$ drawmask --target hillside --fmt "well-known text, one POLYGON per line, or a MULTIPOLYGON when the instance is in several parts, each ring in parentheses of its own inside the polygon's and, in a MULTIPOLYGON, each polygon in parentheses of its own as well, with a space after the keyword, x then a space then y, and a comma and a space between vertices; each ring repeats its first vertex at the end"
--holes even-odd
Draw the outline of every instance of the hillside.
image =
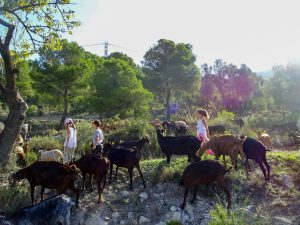
MULTIPOLYGON (((97 192, 90 193, 88 184, 87 189, 81 196, 79 208, 71 212, 71 225, 88 224, 165 224, 173 220, 192 225, 203 224, 300 224, 299 212, 300 198, 300 179, 298 175, 300 171, 300 152, 295 150, 290 152, 272 152, 267 154, 271 167, 271 182, 265 182, 261 172, 256 164, 250 163, 253 170, 248 181, 243 170, 233 171, 226 175, 226 183, 232 194, 233 205, 229 215, 223 205, 225 198, 222 191, 215 184, 211 184, 207 190, 203 186, 200 190, 195 205, 188 204, 183 212, 179 207, 183 199, 183 188, 178 186, 179 180, 183 170, 187 164, 186 157, 173 157, 169 167, 163 159, 144 160, 141 165, 147 184, 147 188, 143 189, 141 180, 136 170, 134 172, 134 191, 129 191, 129 184, 126 170, 120 169, 118 180, 108 184, 104 190, 102 204, 97 204, 97 192)), ((8 207, 10 201, 18 200, 28 205, 30 201, 27 180, 12 195, 8 195, 7 187, 1 186, 0 202, 7 201, 2 207, 8 207)), ((81 180, 77 180, 77 186, 81 186, 81 180)), ((66 194, 72 197, 72 192, 66 194)), ((191 194, 187 197, 190 202, 191 194)), ((49 196, 54 193, 48 192, 49 196)), ((39 192, 36 191, 37 197, 39 192)), ((2 185, 6 183, 2 181, 2 185)))

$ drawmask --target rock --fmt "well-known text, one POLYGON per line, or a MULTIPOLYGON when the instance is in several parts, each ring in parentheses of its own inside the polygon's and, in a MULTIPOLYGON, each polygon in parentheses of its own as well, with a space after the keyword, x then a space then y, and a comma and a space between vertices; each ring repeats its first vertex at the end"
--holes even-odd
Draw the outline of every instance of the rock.
POLYGON ((282 177, 282 181, 283 181, 285 186, 291 189, 292 188, 294 187, 294 184, 291 176, 287 175, 283 175, 282 177))
POLYGON ((107 225, 107 221, 106 223, 103 218, 99 215, 95 214, 91 214, 89 218, 85 221, 84 225, 107 225))
POLYGON ((154 225, 166 225, 166 223, 164 222, 160 222, 156 224, 154 225))
POLYGON ((125 220, 121 220, 119 224, 121 225, 125 225, 126 223, 126 221, 125 220))
POLYGON ((121 194, 123 197, 127 197, 131 194, 127 191, 122 191, 121 194))
POLYGON ((208 219, 205 219, 201 220, 201 221, 200 225, 208 225, 209 224, 209 220, 208 219))
POLYGON ((152 221, 150 219, 143 216, 140 216, 139 219, 139 224, 151 223, 150 222, 152 221))
POLYGON ((279 224, 286 224, 284 225, 293 224, 293 222, 289 219, 282 217, 276 216, 274 217, 278 222, 282 222, 279 224))
POLYGON ((112 218, 115 220, 119 217, 119 213, 117 212, 116 212, 112 214, 112 218))
POLYGON ((129 212, 128 215, 128 219, 134 219, 134 217, 135 217, 133 212, 129 212))
POLYGON ((172 212, 177 211, 177 207, 173 206, 171 206, 170 209, 172 212))
POLYGON ((147 200, 149 197, 147 193, 145 192, 141 192, 143 193, 140 193, 139 197, 143 199, 143 200, 147 200))
POLYGON ((185 208, 185 211, 191 216, 193 216, 194 212, 193 213, 194 209, 193 206, 192 206, 189 204, 187 204, 185 208))
POLYGON ((181 221, 181 212, 177 211, 173 212, 172 212, 171 216, 171 220, 174 220, 181 221))
POLYGON ((77 211, 76 210, 75 216, 74 214, 71 218, 70 224, 75 225, 79 225, 83 224, 86 216, 86 209, 82 209, 77 211))

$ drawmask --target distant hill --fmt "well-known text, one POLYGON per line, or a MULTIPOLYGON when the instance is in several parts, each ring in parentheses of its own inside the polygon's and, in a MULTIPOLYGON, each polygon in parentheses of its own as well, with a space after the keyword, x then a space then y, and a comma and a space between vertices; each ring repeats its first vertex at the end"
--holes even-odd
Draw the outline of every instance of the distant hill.
POLYGON ((273 75, 273 71, 271 70, 267 70, 265 71, 261 71, 256 73, 261 76, 265 79, 268 79, 272 77, 273 75))

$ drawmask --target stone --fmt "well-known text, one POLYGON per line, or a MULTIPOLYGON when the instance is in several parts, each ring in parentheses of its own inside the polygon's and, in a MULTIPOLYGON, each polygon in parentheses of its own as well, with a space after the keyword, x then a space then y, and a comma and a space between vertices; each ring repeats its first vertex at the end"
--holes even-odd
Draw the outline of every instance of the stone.
POLYGON ((289 224, 293 224, 293 223, 290 219, 282 217, 277 216, 273 217, 278 221, 284 224, 288 225, 289 224))
POLYGON ((122 191, 121 194, 123 197, 127 197, 131 194, 127 191, 122 191))
POLYGON ((143 200, 147 200, 149 197, 149 195, 145 192, 141 192, 143 193, 140 193, 139 197, 143 199, 143 200))
POLYGON ((107 225, 107 221, 106 223, 103 218, 99 215, 95 214, 91 214, 90 217, 88 217, 84 224, 87 225, 107 225))
POLYGON ((156 224, 154 225, 166 225, 166 223, 164 222, 160 222, 156 224))
POLYGON ((139 219, 139 224, 151 223, 150 222, 152 221, 150 219, 143 216, 140 216, 139 219))
POLYGON ((134 217, 135 217, 133 212, 129 212, 128 215, 128 219, 134 219, 134 217))
POLYGON ((294 187, 294 184, 291 176, 287 175, 283 175, 282 177, 282 181, 283 181, 286 187, 290 188, 290 189, 294 187))
POLYGON ((112 218, 115 220, 119 217, 119 213, 117 212, 116 212, 112 214, 112 218))
POLYGON ((171 206, 170 209, 172 212, 177 211, 177 207, 173 206, 171 206))
POLYGON ((125 225, 126 223, 126 221, 125 220, 121 220, 119 224, 121 225, 125 225))
POLYGON ((189 204, 187 204, 185 208, 185 211, 191 216, 193 216, 194 212, 193 213, 194 209, 193 206, 189 204))
POLYGON ((177 211, 173 212, 172 211, 171 218, 173 220, 181 221, 181 212, 177 211))

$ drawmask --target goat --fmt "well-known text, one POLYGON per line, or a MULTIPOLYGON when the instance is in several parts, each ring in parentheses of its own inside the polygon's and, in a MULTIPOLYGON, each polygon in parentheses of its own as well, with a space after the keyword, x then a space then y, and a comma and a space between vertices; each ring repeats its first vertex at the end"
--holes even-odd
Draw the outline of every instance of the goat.
POLYGON ((221 125, 211 125, 213 126, 208 126, 209 133, 210 135, 217 134, 224 134, 225 130, 225 126, 221 125))
POLYGON ((199 161, 199 159, 196 154, 197 150, 199 150, 201 145, 201 141, 197 138, 191 135, 185 136, 172 137, 170 136, 163 136, 160 129, 156 129, 157 135, 157 139, 161 149, 164 154, 166 155, 167 159, 167 163, 170 163, 171 156, 174 155, 187 155, 188 157, 188 162, 191 162, 192 158, 195 161, 199 161))
POLYGON ((272 143, 270 135, 265 131, 261 132, 262 131, 257 131, 258 137, 258 141, 260 141, 268 150, 272 150, 272 143))
POLYGON ((52 150, 47 151, 43 150, 39 150, 38 153, 38 160, 41 161, 56 161, 58 162, 63 160, 63 154, 60 150, 56 149, 54 149, 52 150))
POLYGON ((185 135, 187 131, 188 127, 189 126, 185 123, 187 122, 182 121, 178 121, 172 122, 165 121, 162 123, 162 127, 164 128, 168 128, 167 129, 169 133, 174 133, 175 135, 176 136, 181 135, 185 135))
POLYGON ((221 155, 223 156, 223 160, 226 168, 225 154, 226 155, 230 156, 232 164, 236 170, 237 168, 237 163, 236 165, 237 155, 239 154, 243 162, 245 161, 244 158, 243 150, 242 146, 243 140, 239 139, 239 138, 232 135, 223 135, 221 136, 216 136, 212 137, 209 141, 204 144, 197 153, 197 155, 201 158, 204 153, 207 149, 211 149, 214 151, 215 157, 218 160, 221 155))
MULTIPOLYGON (((130 188, 132 191, 133 187, 132 176, 134 167, 136 167, 140 175, 143 182, 144 188, 146 188, 146 183, 143 176, 140 166, 140 154, 137 148, 135 147, 131 148, 127 148, 122 146, 113 146, 109 143, 105 143, 103 149, 104 155, 107 155, 109 160, 110 160, 110 174, 109 181, 110 183, 112 178, 113 164, 117 165, 117 170, 119 167, 124 167, 128 169, 128 171, 130 179, 130 188)), ((117 175, 117 171, 116 169, 116 177, 117 175)))
POLYGON ((92 192, 93 190, 93 184, 92 179, 93 181, 93 175, 95 175, 97 179, 98 191, 99 196, 98 203, 100 203, 101 199, 101 194, 103 191, 106 184, 106 178, 109 165, 109 161, 104 157, 100 156, 97 154, 87 154, 83 156, 78 160, 72 162, 68 165, 74 165, 81 170, 82 176, 82 191, 84 191, 85 187, 86 174, 88 173, 90 177, 90 187, 92 192), (104 183, 102 189, 101 188, 101 183, 104 179, 104 183))
POLYGON ((192 204, 195 201, 199 185, 204 184, 208 184, 216 181, 219 186, 223 189, 227 197, 228 204, 227 206, 228 210, 231 206, 231 198, 230 193, 226 187, 224 180, 224 176, 230 169, 226 170, 219 162, 212 160, 202 160, 204 161, 195 162, 188 165, 185 169, 183 173, 182 178, 179 185, 185 185, 184 198, 181 208, 183 209, 185 208, 187 196, 190 189, 194 187, 194 191, 193 195, 192 204))
POLYGON ((25 167, 26 165, 25 155, 24 150, 21 146, 15 146, 14 151, 14 152, 17 156, 16 164, 21 167, 25 167))
POLYGON ((42 161, 37 161, 30 165, 20 170, 15 173, 9 178, 11 186, 15 186, 18 180, 27 179, 30 184, 31 190, 31 196, 32 204, 34 204, 34 191, 36 186, 41 186, 41 202, 43 199, 43 195, 46 188, 51 189, 55 189, 60 194, 65 193, 70 188, 76 195, 76 204, 78 207, 79 197, 79 190, 74 187, 74 184, 76 176, 76 166, 69 166, 58 162, 50 161, 52 162, 42 161))
POLYGON ((243 151, 245 155, 246 159, 245 170, 246 168, 247 175, 248 177, 248 171, 251 172, 250 166, 248 160, 249 159, 251 159, 258 163, 262 171, 266 181, 268 181, 270 178, 270 167, 266 159, 266 152, 268 151, 262 143, 252 138, 246 137, 242 137, 240 138, 244 138, 243 143, 243 151), (267 170, 267 175, 266 173, 265 166, 267 170))

